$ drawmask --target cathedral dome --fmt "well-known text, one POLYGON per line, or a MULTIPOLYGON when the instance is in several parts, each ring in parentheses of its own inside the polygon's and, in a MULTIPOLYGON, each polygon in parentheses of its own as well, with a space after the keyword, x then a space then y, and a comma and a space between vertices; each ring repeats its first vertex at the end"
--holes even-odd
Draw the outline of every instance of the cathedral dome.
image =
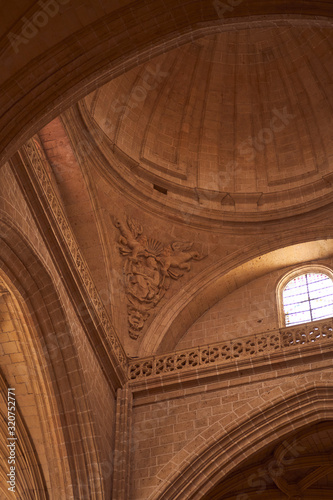
POLYGON ((158 202, 171 206, 180 200, 195 214, 197 209, 204 210, 211 216, 239 217, 241 213, 258 218, 268 217, 277 207, 284 216, 300 212, 331 202, 331 183, 333 179, 333 144, 331 135, 333 95, 332 32, 329 28, 294 24, 229 31, 206 36, 161 55, 113 80, 85 98, 81 105, 91 126, 100 127, 106 135, 113 150, 122 165, 121 176, 129 175, 134 186, 138 179, 144 184, 142 189, 155 187, 158 202))

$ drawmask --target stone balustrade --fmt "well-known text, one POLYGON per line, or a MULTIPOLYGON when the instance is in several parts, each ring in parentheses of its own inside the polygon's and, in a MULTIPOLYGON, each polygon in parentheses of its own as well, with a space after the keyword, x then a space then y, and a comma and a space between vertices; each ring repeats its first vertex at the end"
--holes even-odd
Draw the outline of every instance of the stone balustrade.
POLYGON ((128 374, 130 380, 142 379, 182 370, 189 370, 216 364, 221 364, 229 362, 268 354, 316 342, 324 342, 333 340, 333 317, 323 320, 274 330, 255 335, 221 342, 167 354, 143 358, 129 363, 128 374))

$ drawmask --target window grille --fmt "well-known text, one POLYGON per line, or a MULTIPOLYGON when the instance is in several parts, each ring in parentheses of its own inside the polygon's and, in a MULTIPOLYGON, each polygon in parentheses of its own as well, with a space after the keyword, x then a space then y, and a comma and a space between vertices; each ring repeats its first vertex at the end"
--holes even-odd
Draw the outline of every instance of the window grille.
POLYGON ((306 273, 298 276, 290 280, 284 288, 282 293, 283 309, 285 317, 285 325, 289 326, 318 320, 333 316, 333 281, 329 276, 323 273, 306 273))

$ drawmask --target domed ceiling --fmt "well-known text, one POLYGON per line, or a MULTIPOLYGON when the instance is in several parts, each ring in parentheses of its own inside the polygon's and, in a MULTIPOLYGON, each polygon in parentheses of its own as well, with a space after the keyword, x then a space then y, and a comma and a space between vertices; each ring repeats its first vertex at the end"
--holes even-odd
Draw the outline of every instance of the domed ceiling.
POLYGON ((112 150, 122 165, 118 170, 124 177, 130 172, 133 186, 138 178, 151 189, 153 184, 159 201, 167 205, 179 200, 193 207, 193 214, 197 208, 229 214, 239 212, 262 214, 273 212, 277 208, 293 212, 307 210, 331 201, 333 174, 332 112, 333 100, 333 32, 327 28, 294 25, 223 32, 205 37, 159 56, 115 79, 88 96, 80 106, 90 127, 100 127, 106 135, 112 150))

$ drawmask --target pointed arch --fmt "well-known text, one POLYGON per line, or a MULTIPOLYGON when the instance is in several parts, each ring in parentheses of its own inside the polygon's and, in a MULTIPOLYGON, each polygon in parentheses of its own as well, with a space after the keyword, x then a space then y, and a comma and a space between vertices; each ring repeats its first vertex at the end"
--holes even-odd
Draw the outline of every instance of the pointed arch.
POLYGON ((96 433, 91 417, 84 377, 70 328, 59 295, 51 277, 38 255, 11 221, 2 219, 0 223, 0 277, 2 281, 1 291, 7 293, 16 317, 23 327, 18 329, 18 344, 22 346, 24 361, 27 365, 29 376, 33 377, 35 387, 41 389, 37 398, 43 424, 43 435, 53 459, 50 465, 52 469, 51 479, 52 495, 57 494, 61 497, 89 498, 98 499, 103 491, 102 475, 99 470, 99 452, 95 437, 96 433), (95 464, 96 468, 92 471, 92 466, 86 464, 95 464))
POLYGON ((196 276, 162 308, 150 326, 142 341, 139 352, 140 357, 144 357, 153 353, 160 353, 172 351, 186 331, 201 315, 228 294, 242 286, 270 272, 290 266, 294 266, 314 260, 327 258, 333 255, 333 238, 327 234, 325 229, 320 228, 308 232, 305 238, 303 234, 278 238, 268 243, 266 241, 262 244, 255 243, 246 249, 242 249, 228 258, 224 257, 196 276), (246 253, 247 259, 243 259, 246 253))
POLYGON ((268 403, 263 404, 253 411, 249 418, 243 416, 224 427, 219 421, 204 431, 205 438, 200 436, 191 441, 175 456, 171 459, 157 475, 159 485, 148 500, 179 500, 185 498, 189 500, 198 500, 225 477, 240 466, 244 460, 255 454, 268 445, 282 439, 289 434, 311 424, 324 420, 333 420, 333 384, 321 385, 310 383, 297 392, 293 390, 278 398, 268 403))

